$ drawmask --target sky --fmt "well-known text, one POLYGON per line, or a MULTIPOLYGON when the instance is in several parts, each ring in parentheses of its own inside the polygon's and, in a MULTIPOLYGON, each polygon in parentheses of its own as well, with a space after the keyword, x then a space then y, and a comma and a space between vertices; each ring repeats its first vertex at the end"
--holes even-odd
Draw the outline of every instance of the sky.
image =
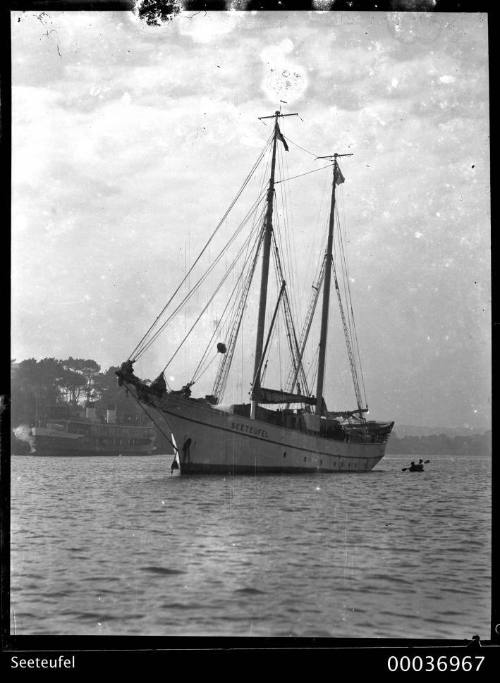
MULTIPOLYGON (((354 153, 341 164, 346 181, 339 189, 339 208, 346 227, 350 281, 370 417, 414 425, 488 429, 491 423, 491 357, 488 54, 486 15, 429 13, 253 12, 182 13, 159 27, 148 26, 131 12, 75 12, 12 12, 12 358, 91 357, 106 368, 124 361, 155 318, 227 208, 270 135, 271 127, 257 118, 278 110, 301 115, 281 120, 284 134, 297 144, 280 151, 280 169, 288 178, 319 167, 314 157, 335 152, 354 153)), ((306 310, 315 267, 314 255, 323 243, 328 213, 329 171, 319 171, 287 184, 291 262, 295 267, 299 319, 306 310)), ((153 378, 161 370, 204 303, 204 291, 135 367, 140 376, 153 378)), ((352 398, 342 403, 349 372, 341 367, 340 320, 332 314, 325 395, 330 409, 354 408, 352 398)), ((219 313, 210 307, 208 323, 197 332, 190 351, 186 345, 166 374, 174 387, 185 384, 219 313)), ((253 363, 255 323, 245 322, 235 358, 237 398, 247 400, 244 376, 253 363)), ((216 366, 210 366, 198 393, 207 393, 216 366)), ((238 223, 237 214, 219 243, 238 223)))

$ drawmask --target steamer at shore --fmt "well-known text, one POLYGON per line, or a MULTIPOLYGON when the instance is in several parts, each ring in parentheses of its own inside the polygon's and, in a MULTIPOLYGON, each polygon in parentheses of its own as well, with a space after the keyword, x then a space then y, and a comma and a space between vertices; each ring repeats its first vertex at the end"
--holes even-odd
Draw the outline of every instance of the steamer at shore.
POLYGON ((30 454, 42 456, 103 456, 152 455, 155 451, 155 432, 152 425, 121 423, 117 422, 116 410, 107 410, 105 416, 96 414, 96 408, 87 407, 83 415, 76 415, 69 417, 56 417, 48 418, 43 426, 34 426, 23 439, 30 445, 30 454))

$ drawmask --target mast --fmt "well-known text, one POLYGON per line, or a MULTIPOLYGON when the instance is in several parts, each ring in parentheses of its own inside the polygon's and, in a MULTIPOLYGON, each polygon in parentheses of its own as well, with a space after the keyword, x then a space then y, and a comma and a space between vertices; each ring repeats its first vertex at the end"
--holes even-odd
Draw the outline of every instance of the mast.
POLYGON ((264 225, 264 238, 260 295, 255 352, 254 374, 253 372, 254 381, 252 389, 251 412, 250 417, 254 419, 257 402, 253 398, 256 391, 260 388, 264 335, 270 256, 272 234, 273 230, 272 221, 274 197, 275 171, 277 139, 281 139, 287 148, 279 128, 278 121, 279 117, 298 115, 296 114, 281 114, 280 111, 276 111, 272 116, 260 117, 262 119, 274 118, 274 129, 271 168, 269 184, 267 195, 267 207, 264 225))
POLYGON ((336 193, 336 185, 345 182, 337 162, 337 157, 350 156, 353 154, 336 154, 316 158, 333 158, 333 173, 331 203, 327 247, 325 255, 325 267, 323 289, 323 297, 321 327, 319 350, 318 371, 316 397, 316 415, 322 415, 324 403, 323 394, 326 357, 326 348, 328 332, 328 326, 330 295, 332 263, 333 261, 333 239, 336 193))

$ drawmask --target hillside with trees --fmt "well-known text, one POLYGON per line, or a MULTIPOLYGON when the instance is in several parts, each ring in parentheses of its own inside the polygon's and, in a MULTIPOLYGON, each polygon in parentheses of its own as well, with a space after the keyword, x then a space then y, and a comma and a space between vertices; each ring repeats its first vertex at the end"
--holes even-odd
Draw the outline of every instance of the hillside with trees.
POLYGON ((491 430, 482 434, 476 434, 457 436, 452 436, 444 434, 438 434, 423 436, 412 436, 408 435, 400 438, 393 434, 390 438, 387 447, 387 454, 414 455, 491 455, 491 430))
MULTIPOLYGON (((30 359, 11 363, 11 423, 13 428, 23 425, 28 427, 43 423, 58 408, 59 414, 75 412, 90 404, 94 406, 98 414, 105 415, 107 409, 116 409, 119 422, 146 423, 148 419, 141 407, 117 384, 116 367, 111 367, 104 371, 95 360, 69 357, 63 360, 54 358, 30 359)), ((482 434, 456 435, 445 434, 390 436, 387 448, 387 454, 416 455, 487 455, 491 453, 491 431, 482 434)), ((172 452, 172 448, 163 434, 156 428, 159 452, 172 452)))
MULTIPOLYGON (((118 386, 115 372, 118 368, 113 366, 102 372, 98 363, 94 360, 69 357, 63 360, 54 358, 45 358, 38 361, 32 358, 17 362, 11 361, 11 425, 13 430, 21 426, 26 428, 37 425, 42 425, 50 416, 67 417, 81 413, 86 405, 94 406, 98 415, 105 416, 107 409, 116 410, 118 422, 127 423, 145 424, 149 422, 147 415, 134 399, 122 388, 118 386)), ((158 452, 172 452, 172 448, 160 431, 155 428, 157 433, 158 452)))

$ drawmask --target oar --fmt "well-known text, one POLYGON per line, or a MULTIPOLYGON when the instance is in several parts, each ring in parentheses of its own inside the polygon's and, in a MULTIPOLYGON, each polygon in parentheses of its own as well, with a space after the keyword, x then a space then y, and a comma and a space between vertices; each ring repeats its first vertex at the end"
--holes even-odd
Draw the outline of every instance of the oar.
MULTIPOLYGON (((406 471, 410 469, 410 467, 405 467, 404 469, 403 467, 401 471, 406 471)), ((430 460, 427 460, 423 461, 423 464, 426 464, 431 462, 430 460)))

